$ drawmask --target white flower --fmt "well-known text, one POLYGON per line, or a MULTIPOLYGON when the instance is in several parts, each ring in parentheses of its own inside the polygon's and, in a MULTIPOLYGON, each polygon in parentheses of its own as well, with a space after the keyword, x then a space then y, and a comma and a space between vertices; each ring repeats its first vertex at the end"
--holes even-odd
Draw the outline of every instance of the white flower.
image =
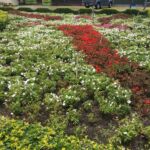
POLYGON ((10 115, 14 115, 13 111, 12 113, 11 111, 10 115))
POLYGON ((127 135, 128 133, 127 132, 123 132, 123 134, 127 135))
POLYGON ((130 104, 131 102, 131 100, 128 100, 127 103, 130 104))

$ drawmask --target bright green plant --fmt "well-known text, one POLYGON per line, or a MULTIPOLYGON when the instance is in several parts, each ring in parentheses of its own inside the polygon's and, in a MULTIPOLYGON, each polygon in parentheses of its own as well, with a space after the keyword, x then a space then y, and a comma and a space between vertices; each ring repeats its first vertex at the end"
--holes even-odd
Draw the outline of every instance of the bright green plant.
POLYGON ((8 22, 8 16, 7 12, 1 11, 0 9, 0 31, 2 31, 6 26, 8 22))
POLYGON ((140 134, 142 130, 143 126, 140 120, 136 115, 132 115, 132 119, 131 117, 127 117, 124 119, 120 121, 119 126, 116 130, 116 131, 115 135, 111 138, 111 142, 115 144, 116 145, 121 144, 119 145, 124 144, 130 143, 129 142, 140 134))

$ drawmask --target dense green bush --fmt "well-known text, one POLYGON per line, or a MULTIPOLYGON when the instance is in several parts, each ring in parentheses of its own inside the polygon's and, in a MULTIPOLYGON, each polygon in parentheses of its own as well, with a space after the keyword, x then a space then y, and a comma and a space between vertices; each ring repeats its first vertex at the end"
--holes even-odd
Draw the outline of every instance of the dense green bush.
POLYGON ((140 135, 141 131, 142 131, 143 125, 139 118, 138 116, 137 118, 137 116, 133 114, 132 117, 132 118, 127 117, 124 119, 120 121, 119 126, 116 130, 116 135, 115 133, 111 140, 113 144, 113 145, 126 144, 130 142, 139 135, 140 135))
POLYGON ((33 12, 34 12, 34 10, 30 8, 26 7, 21 7, 17 9, 20 11, 33 12))
POLYGON ((35 8, 35 12, 44 13, 49 13, 53 11, 47 8, 37 8, 36 10, 35 8))
POLYGON ((144 10, 146 11, 142 11, 141 14, 142 15, 147 16, 145 17, 150 17, 150 10, 144 10))
POLYGON ((55 13, 75 13, 77 12, 69 8, 58 8, 53 11, 55 13))
POLYGON ((15 10, 11 7, 0 7, 0 10, 7 11, 15 10))
POLYGON ((5 12, 0 10, 0 31, 2 31, 6 26, 8 22, 8 14, 5 12))
POLYGON ((106 14, 108 15, 115 14, 119 13, 119 11, 115 9, 105 8, 106 9, 102 9, 99 13, 106 14))
POLYGON ((144 128, 143 132, 148 138, 149 140, 150 138, 150 126, 148 126, 144 128))
POLYGON ((88 14, 92 13, 92 9, 79 9, 79 13, 82 14, 88 14))
POLYGON ((137 15, 142 13, 138 10, 136 9, 125 9, 127 10, 123 11, 123 13, 131 15, 137 15))

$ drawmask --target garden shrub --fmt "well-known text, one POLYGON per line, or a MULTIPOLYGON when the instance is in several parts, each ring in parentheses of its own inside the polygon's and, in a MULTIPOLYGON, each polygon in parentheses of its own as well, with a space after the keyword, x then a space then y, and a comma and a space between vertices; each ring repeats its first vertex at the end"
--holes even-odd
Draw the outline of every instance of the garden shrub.
POLYGON ((0 10, 7 11, 15 10, 11 7, 0 7, 0 10))
POLYGON ((144 128, 143 130, 144 136, 145 134, 150 141, 150 126, 148 126, 144 128))
POLYGON ((34 12, 34 10, 30 8, 26 7, 21 7, 17 9, 20 11, 33 12, 34 12))
POLYGON ((106 14, 108 15, 115 14, 119 13, 119 11, 115 9, 105 8, 106 9, 102 9, 99 13, 106 14))
POLYGON ((94 149, 92 150, 101 149, 105 147, 103 145, 101 146, 98 144, 85 138, 81 140, 78 138, 74 136, 58 135, 51 128, 47 127, 43 127, 39 124, 32 124, 24 123, 23 121, 11 120, 7 118, 3 117, 0 117, 0 145, 1 149, 15 149, 22 150, 41 149, 54 149, 52 150, 61 149, 74 150, 81 149, 79 150, 86 149, 94 149))
POLYGON ((127 117, 124 119, 120 121, 119 126, 116 130, 116 134, 114 134, 114 135, 111 139, 111 140, 113 144, 113 145, 126 144, 130 142, 139 135, 140 135, 141 131, 142 131, 143 125, 139 118, 139 117, 134 114, 133 113, 132 117, 127 117))
POLYGON ((44 13, 49 13, 53 11, 47 8, 37 8, 36 10, 35 8, 35 12, 44 13))
POLYGON ((79 9, 79 13, 82 14, 88 14, 92 13, 92 9, 79 9))
POLYGON ((137 15, 141 13, 139 10, 135 9, 125 9, 127 10, 123 11, 123 13, 131 15, 137 15))
POLYGON ((145 17, 150 17, 150 10, 144 10, 146 11, 142 11, 141 14, 142 15, 147 16, 145 17))
POLYGON ((6 26, 8 22, 8 16, 7 12, 1 11, 0 9, 0 31, 2 31, 6 26))
POLYGON ((58 8, 53 11, 55 13, 75 13, 77 12, 69 8, 58 8))

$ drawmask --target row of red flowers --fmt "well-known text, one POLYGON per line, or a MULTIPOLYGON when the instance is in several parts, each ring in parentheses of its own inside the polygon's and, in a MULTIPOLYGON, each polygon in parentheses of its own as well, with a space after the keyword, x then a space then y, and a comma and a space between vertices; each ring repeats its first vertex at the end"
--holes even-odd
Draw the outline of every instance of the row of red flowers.
POLYGON ((102 23, 98 25, 95 26, 101 27, 113 29, 114 28, 118 28, 120 30, 125 30, 130 29, 130 27, 126 25, 120 24, 112 24, 111 21, 117 19, 127 19, 131 17, 130 15, 124 14, 115 14, 109 17, 107 17, 99 18, 98 21, 102 23))
POLYGON ((98 73, 99 72, 106 72, 109 76, 114 77, 117 73, 120 68, 129 67, 130 67, 130 64, 127 58, 125 57, 120 57, 117 51, 110 48, 110 44, 108 40, 101 34, 93 29, 93 27, 89 25, 81 25, 83 26, 75 25, 62 25, 58 27, 58 29, 63 31, 65 35, 74 37, 73 38, 73 42, 77 49, 77 50, 82 51, 86 54, 86 59, 88 63, 94 66, 98 73))
POLYGON ((125 30, 130 29, 130 27, 126 25, 120 24, 113 24, 110 23, 106 24, 97 24, 94 26, 99 27, 100 27, 112 29, 116 28, 120 30, 125 30))
POLYGON ((39 14, 27 13, 23 13, 19 11, 15 11, 11 13, 13 13, 13 14, 25 17, 30 18, 42 19, 46 21, 51 20, 61 20, 64 18, 60 16, 52 16, 39 14))
POLYGON ((103 24, 107 24, 111 22, 111 20, 120 19, 127 19, 131 17, 130 15, 124 14, 115 14, 109 17, 106 17, 100 18, 97 20, 103 24))

